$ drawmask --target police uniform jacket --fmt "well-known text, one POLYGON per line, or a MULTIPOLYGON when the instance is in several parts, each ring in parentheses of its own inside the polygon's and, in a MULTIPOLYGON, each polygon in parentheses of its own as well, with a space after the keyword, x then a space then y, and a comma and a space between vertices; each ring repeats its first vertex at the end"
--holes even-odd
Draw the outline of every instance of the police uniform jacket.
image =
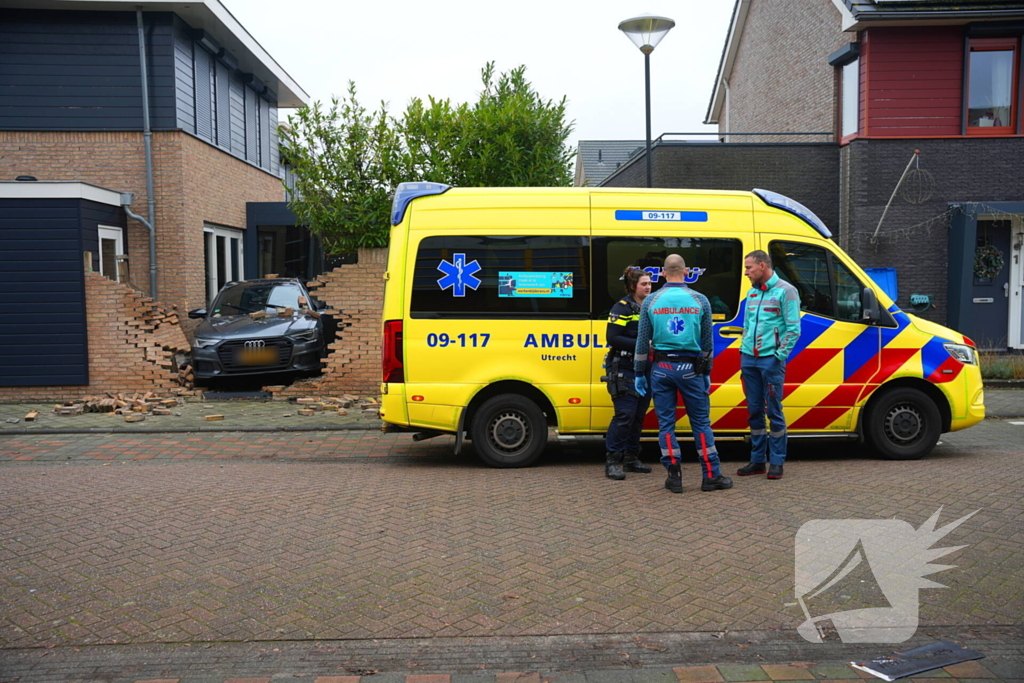
POLYGON ((639 328, 640 305, 631 296, 621 299, 615 303, 610 310, 606 333, 606 343, 609 348, 608 355, 609 366, 616 357, 620 359, 619 369, 627 372, 632 369, 632 360, 639 328))

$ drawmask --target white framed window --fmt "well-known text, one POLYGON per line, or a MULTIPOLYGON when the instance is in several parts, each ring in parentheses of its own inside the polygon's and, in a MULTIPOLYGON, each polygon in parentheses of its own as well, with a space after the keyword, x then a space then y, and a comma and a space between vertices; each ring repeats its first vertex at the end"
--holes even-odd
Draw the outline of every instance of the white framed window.
POLYGON ((842 82, 841 102, 842 106, 841 119, 841 138, 858 133, 859 124, 859 57, 842 66, 841 78, 842 82))
POLYGON ((244 266, 244 252, 243 239, 244 231, 206 224, 204 228, 207 302, 212 302, 216 295, 226 282, 243 280, 244 266))
POLYGON ((98 227, 99 239, 99 266, 100 274, 116 282, 120 283, 121 279, 117 264, 117 257, 125 254, 124 246, 123 229, 115 226, 102 226, 98 227))

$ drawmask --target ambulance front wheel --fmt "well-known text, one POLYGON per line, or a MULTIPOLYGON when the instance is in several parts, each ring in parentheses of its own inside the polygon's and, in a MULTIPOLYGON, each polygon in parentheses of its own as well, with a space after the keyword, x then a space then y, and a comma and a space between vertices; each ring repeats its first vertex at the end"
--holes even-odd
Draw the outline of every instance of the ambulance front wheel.
POLYGON ((907 387, 897 387, 885 391, 872 402, 864 419, 865 436, 869 444, 884 457, 891 460, 909 460, 918 459, 928 454, 938 442, 941 434, 941 418, 939 410, 932 399, 920 390, 907 387))
POLYGON ((547 425, 543 412, 534 402, 518 394, 501 394, 488 399, 476 412, 470 425, 470 437, 477 455, 486 463, 495 467, 507 468, 528 466, 536 462, 543 452, 547 438, 547 425))

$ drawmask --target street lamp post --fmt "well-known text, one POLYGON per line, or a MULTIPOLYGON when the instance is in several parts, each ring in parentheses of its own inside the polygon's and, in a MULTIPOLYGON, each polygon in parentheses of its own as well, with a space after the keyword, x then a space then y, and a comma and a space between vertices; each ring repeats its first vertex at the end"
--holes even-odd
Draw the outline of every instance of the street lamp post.
POLYGON ((644 54, 645 64, 646 136, 646 158, 647 188, 652 187, 651 132, 650 78, 650 54, 666 34, 676 25, 672 19, 653 15, 643 15, 621 21, 618 27, 644 54))

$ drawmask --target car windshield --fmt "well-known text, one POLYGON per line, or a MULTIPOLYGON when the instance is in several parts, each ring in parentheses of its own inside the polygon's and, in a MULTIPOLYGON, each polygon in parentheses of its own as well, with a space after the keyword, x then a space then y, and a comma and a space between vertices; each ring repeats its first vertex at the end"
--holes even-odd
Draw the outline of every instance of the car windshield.
POLYGON ((281 308, 290 307, 298 311, 299 305, 299 297, 303 295, 301 288, 293 283, 281 284, 261 283, 259 284, 240 284, 226 288, 220 292, 212 308, 213 314, 228 315, 247 314, 260 311, 271 313, 281 308))

